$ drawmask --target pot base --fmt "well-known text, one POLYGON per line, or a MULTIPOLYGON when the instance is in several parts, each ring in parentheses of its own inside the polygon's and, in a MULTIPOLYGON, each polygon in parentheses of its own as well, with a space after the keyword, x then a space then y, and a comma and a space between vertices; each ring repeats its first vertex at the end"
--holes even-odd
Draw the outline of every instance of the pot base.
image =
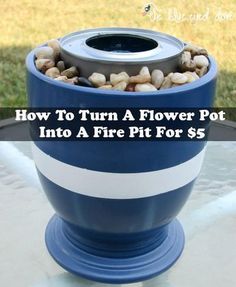
POLYGON ((84 277, 90 280, 106 283, 110 283, 117 284, 137 282, 146 280, 158 275, 170 268, 177 260, 183 251, 184 243, 184 233, 181 225, 177 220, 173 220, 168 226, 168 235, 164 241, 156 248, 148 252, 138 256, 134 256, 126 258, 119 257, 117 258, 97 256, 89 253, 80 248, 72 243, 65 234, 63 230, 63 224, 65 224, 56 214, 50 221, 47 227, 45 237, 47 247, 50 254, 58 264, 71 273, 84 277))

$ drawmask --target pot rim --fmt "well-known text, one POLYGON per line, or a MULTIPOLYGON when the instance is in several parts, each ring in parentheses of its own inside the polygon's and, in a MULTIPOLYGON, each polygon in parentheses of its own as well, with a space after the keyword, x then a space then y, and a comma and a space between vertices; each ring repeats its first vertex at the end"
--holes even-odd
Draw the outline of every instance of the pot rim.
POLYGON ((34 62, 35 58, 34 51, 37 48, 41 46, 41 45, 30 51, 27 56, 25 61, 27 70, 29 72, 40 80, 52 85, 62 88, 77 92, 85 93, 87 97, 95 95, 105 97, 109 96, 110 97, 117 97, 117 96, 141 98, 142 97, 160 97, 168 95, 191 91, 200 87, 206 84, 216 78, 218 72, 217 68, 217 64, 215 60, 212 56, 208 56, 208 58, 210 63, 208 72, 205 75, 193 82, 182 85, 178 87, 174 87, 166 89, 154 91, 146 92, 132 92, 126 91, 110 90, 94 88, 73 85, 59 81, 57 81, 45 75, 39 71, 37 69, 34 62))

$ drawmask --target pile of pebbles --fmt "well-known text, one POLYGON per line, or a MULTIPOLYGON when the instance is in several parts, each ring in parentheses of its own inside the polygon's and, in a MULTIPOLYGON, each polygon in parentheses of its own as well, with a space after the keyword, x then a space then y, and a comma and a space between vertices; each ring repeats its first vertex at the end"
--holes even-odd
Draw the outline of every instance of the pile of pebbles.
POLYGON ((138 75, 129 76, 126 72, 121 72, 117 74, 111 73, 109 79, 106 79, 105 75, 95 72, 87 78, 79 76, 79 70, 74 66, 70 67, 66 67, 64 62, 60 59, 60 48, 59 41, 55 39, 48 41, 47 46, 46 46, 35 49, 35 64, 37 69, 45 75, 58 81, 61 81, 69 84, 102 89, 110 89, 122 91, 139 92, 145 92, 166 89, 186 84, 195 81, 207 73, 209 64, 208 55, 207 50, 191 45, 186 45, 184 51, 181 56, 181 59, 178 71, 171 72, 167 76, 160 70, 156 69, 150 72, 147 66, 142 67, 138 75))

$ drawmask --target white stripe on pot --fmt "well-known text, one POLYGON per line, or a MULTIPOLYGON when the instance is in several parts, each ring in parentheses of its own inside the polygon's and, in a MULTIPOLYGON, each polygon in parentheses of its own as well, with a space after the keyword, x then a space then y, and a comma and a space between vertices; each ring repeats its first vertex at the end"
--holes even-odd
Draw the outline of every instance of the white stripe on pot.
POLYGON ((189 160, 175 166, 157 171, 133 173, 116 173, 95 171, 73 166, 62 162, 48 155, 41 150, 33 143, 32 149, 36 165, 39 171, 47 178, 54 183, 66 189, 80 194, 102 198, 119 199, 123 199, 140 198, 152 196, 164 193, 184 186, 189 183, 197 177, 200 171, 204 156, 205 149, 189 160))

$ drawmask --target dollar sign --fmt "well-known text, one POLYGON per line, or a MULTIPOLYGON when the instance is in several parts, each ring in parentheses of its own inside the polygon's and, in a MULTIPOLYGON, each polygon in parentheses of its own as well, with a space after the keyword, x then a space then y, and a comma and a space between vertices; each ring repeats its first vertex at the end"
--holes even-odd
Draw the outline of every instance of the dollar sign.
POLYGON ((188 129, 188 137, 192 139, 193 138, 196 136, 196 129, 192 127, 188 129))

